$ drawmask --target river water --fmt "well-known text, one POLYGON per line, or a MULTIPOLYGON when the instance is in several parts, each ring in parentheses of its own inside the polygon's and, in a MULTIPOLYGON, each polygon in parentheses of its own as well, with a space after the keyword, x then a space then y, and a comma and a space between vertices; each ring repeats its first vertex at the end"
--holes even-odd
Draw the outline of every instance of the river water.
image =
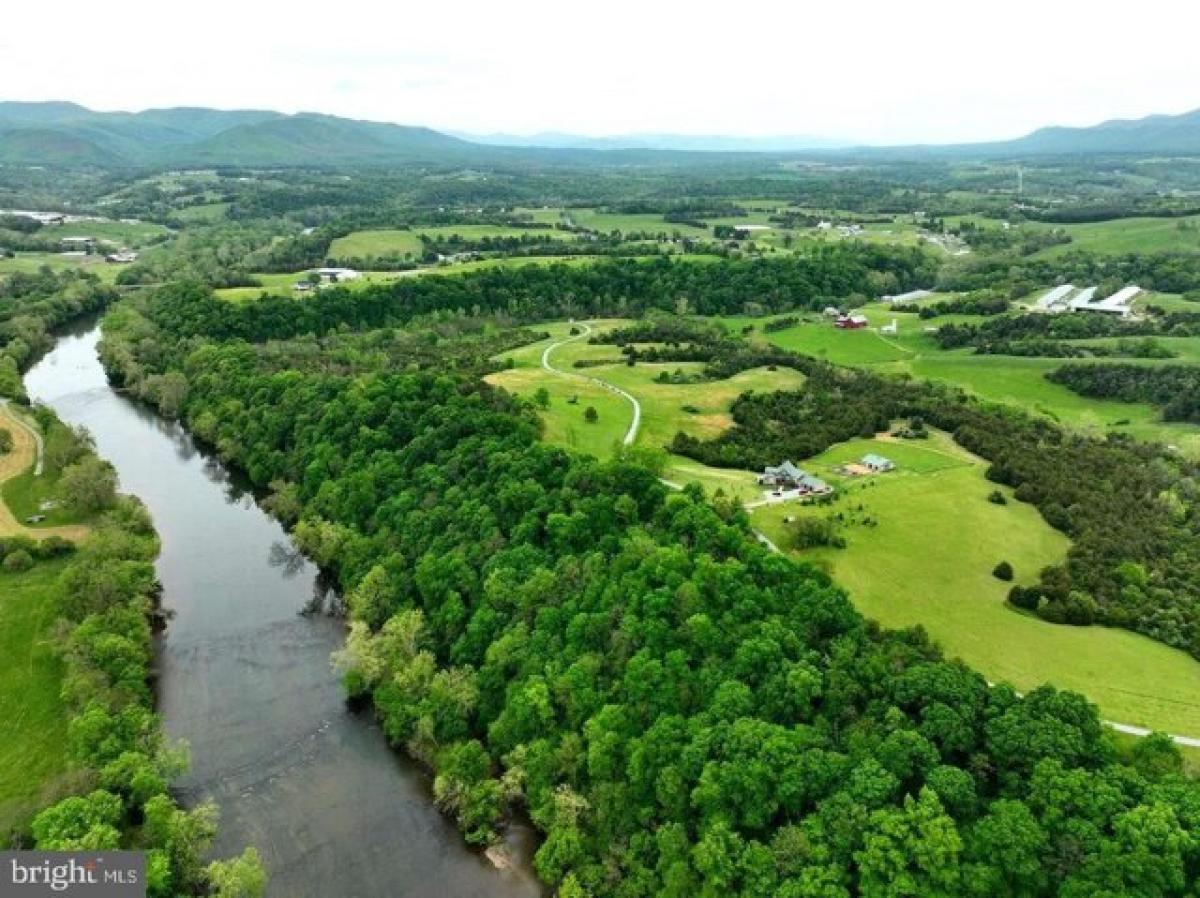
MULTIPOLYGON (((389 747, 370 715, 349 710, 328 656, 343 642, 343 628, 313 566, 295 551, 285 531, 263 511, 220 463, 197 448, 184 429, 111 390, 95 352, 100 329, 93 321, 65 334, 24 379, 31 398, 51 406, 65 422, 85 426, 95 438, 99 454, 116 466, 123 491, 137 495, 149 508, 163 543, 157 568, 171 620, 159 646, 159 707, 168 735, 191 745, 191 770, 177 785, 189 803, 210 797, 222 808, 217 855, 227 857, 249 844, 257 846, 270 872, 269 895, 285 898, 475 898, 524 898, 541 893, 526 866, 503 873, 465 846, 455 829, 434 808, 426 777, 389 747)), ((515 828, 510 838, 514 855, 527 858, 532 837, 527 829, 515 828)))

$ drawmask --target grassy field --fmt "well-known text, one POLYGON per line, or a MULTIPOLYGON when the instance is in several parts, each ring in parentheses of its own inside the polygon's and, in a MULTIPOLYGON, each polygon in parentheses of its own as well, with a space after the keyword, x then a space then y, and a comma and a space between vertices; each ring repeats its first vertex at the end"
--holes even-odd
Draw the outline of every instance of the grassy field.
POLYGON ((1057 225, 1050 226, 1062 230, 1072 237, 1072 242, 1042 250, 1037 256, 1051 258, 1077 249, 1104 254, 1144 253, 1171 251, 1200 252, 1200 215, 1182 218, 1130 218, 1099 222, 1057 225))
MULTIPOLYGON (((87 537, 88 529, 83 519, 64 508, 57 508, 46 513, 46 520, 36 525, 28 525, 24 522, 30 515, 42 513, 38 506, 43 500, 55 497, 60 472, 47 463, 41 477, 34 477, 32 472, 36 455, 34 438, 29 429, 22 425, 27 419, 17 417, 11 405, 0 406, 0 425, 12 435, 13 450, 0 456, 0 537, 17 535, 35 538, 57 536, 72 540, 78 540, 87 537)), ((65 430, 52 431, 47 440, 48 444, 65 436, 65 430)))
POLYGON ((41 562, 28 572, 17 574, 0 571, 0 713, 4 735, 0 742, 0 833, 5 833, 32 813, 40 799, 67 770, 67 713, 60 700, 61 666, 52 649, 51 641, 58 597, 58 580, 65 561, 41 562))
POLYGON ((817 458, 798 463, 838 485, 842 497, 829 508, 784 504, 754 509, 751 520, 779 545, 788 545, 786 516, 842 514, 855 521, 843 527, 847 548, 809 550, 795 554, 828 569, 866 615, 894 627, 923 625, 951 656, 960 657, 992 679, 1026 690, 1044 682, 1081 692, 1097 703, 1107 718, 1200 737, 1200 664, 1184 653, 1124 630, 1056 626, 1011 609, 1004 600, 1009 586, 991 575, 992 568, 1003 559, 1012 563, 1019 583, 1034 582, 1041 567, 1060 561, 1069 546, 1066 538, 1043 522, 1035 509, 1011 497, 1007 505, 995 505, 985 498, 996 486, 984 478, 985 466, 941 435, 925 444, 861 440, 837 446, 817 458), (838 478, 831 468, 870 449, 897 461, 898 471, 861 479, 838 478))
POLYGON ((81 269, 95 275, 104 283, 113 283, 120 272, 126 265, 105 263, 102 256, 67 256, 56 253, 18 253, 14 258, 0 258, 0 277, 13 272, 34 273, 44 266, 56 272, 71 269, 81 269))
MULTIPOLYGON (((1128 433, 1140 439, 1159 441, 1200 458, 1200 426, 1162 422, 1159 410, 1149 404, 1089 399, 1044 378, 1046 373, 1069 362, 1061 359, 976 355, 970 349, 942 350, 926 328, 953 322, 977 320, 966 316, 945 316, 926 322, 911 314, 897 314, 883 304, 872 303, 862 309, 872 326, 857 330, 838 330, 826 318, 810 315, 798 326, 771 333, 762 332, 763 319, 733 318, 720 319, 735 333, 748 323, 757 327, 751 337, 838 364, 870 367, 881 372, 910 375, 953 384, 983 398, 1039 412, 1073 428, 1100 436, 1111 430, 1128 433), (882 336, 875 328, 897 319, 899 332, 894 336, 882 336)), ((1200 361, 1200 338, 1172 338, 1163 340, 1179 353, 1176 363, 1200 361)))
POLYGON ((368 258, 373 256, 410 255, 418 258, 424 250, 424 245, 418 235, 426 235, 432 238, 444 238, 456 235, 469 240, 500 237, 519 237, 524 235, 555 239, 570 239, 572 234, 550 228, 510 228, 488 225, 456 225, 452 226, 426 227, 411 230, 388 229, 356 231, 333 241, 328 252, 331 258, 368 258))
POLYGON ((154 238, 171 234, 168 228, 153 222, 133 221, 129 222, 119 221, 85 221, 66 224, 43 229, 38 235, 54 237, 91 237, 96 239, 126 246, 136 247, 154 238))
MULTIPOLYGON (((632 421, 633 409, 627 400, 587 379, 593 377, 620 387, 637 397, 642 406, 642 423, 635 445, 662 449, 679 430, 697 436, 714 437, 731 424, 728 411, 733 400, 747 390, 798 388, 804 378, 794 371, 755 369, 725 380, 691 384, 665 384, 655 381, 661 371, 698 372, 702 366, 694 363, 640 364, 632 368, 623 363, 615 346, 589 344, 586 339, 566 344, 553 351, 552 365, 569 374, 548 373, 539 366, 544 348, 569 336, 570 325, 562 322, 537 326, 551 333, 551 338, 507 353, 515 367, 489 376, 488 380, 529 399, 542 386, 551 394, 550 407, 542 412, 546 441, 605 458, 615 452, 632 421), (614 363, 581 369, 572 368, 576 359, 612 359, 614 363), (600 419, 591 425, 583 420, 583 408, 594 404, 600 419), (576 406, 567 402, 575 395, 580 400, 576 406)), ((712 493, 719 489, 747 501, 762 497, 753 472, 711 468, 671 454, 663 477, 677 483, 698 482, 712 493)), ((596 332, 615 327, 621 321, 590 322, 596 332)))

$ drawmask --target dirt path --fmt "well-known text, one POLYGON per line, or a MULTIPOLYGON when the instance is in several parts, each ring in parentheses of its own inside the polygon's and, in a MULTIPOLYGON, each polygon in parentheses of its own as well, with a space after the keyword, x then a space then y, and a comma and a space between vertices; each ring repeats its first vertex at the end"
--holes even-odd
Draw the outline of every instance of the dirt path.
MULTIPOLYGON (((0 406, 0 426, 12 432, 14 446, 13 451, 0 456, 0 485, 32 468, 40 477, 42 462, 42 443, 40 434, 11 408, 6 403, 0 406)), ((29 527, 18 521, 6 504, 0 500, 0 537, 13 536, 24 536, 39 540, 55 535, 76 542, 88 536, 88 528, 83 525, 35 528, 29 527)))
POLYGON ((633 410, 633 419, 623 439, 623 445, 630 446, 635 442, 640 426, 642 410, 639 400, 627 391, 599 378, 562 370, 553 366, 550 361, 551 352, 564 345, 583 339, 592 333, 590 326, 585 323, 580 323, 581 333, 556 342, 546 347, 541 356, 541 365, 544 370, 561 376, 577 378, 591 382, 619 395, 631 403, 633 410))

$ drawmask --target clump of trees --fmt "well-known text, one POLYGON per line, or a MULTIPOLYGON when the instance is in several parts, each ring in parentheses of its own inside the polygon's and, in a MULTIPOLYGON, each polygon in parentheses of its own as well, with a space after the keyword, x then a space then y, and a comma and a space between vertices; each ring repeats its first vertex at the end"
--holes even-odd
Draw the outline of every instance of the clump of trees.
POLYGON ((1119 400, 1127 402, 1143 402, 1158 406, 1165 421, 1177 421, 1200 423, 1200 368, 1182 365, 1144 366, 1125 364, 1066 365, 1047 373, 1046 378, 1084 396, 1119 400))

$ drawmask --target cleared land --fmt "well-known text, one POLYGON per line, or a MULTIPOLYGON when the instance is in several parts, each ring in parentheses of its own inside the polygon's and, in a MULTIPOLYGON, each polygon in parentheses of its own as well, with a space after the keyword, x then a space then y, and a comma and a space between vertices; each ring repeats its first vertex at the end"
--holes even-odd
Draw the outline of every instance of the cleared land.
POLYGON ((1042 257, 1053 257, 1075 250, 1084 250, 1095 253, 1112 254, 1164 252, 1200 252, 1200 216, 1175 218, 1127 218, 1108 221, 1074 224, 1052 225, 1055 230, 1061 229, 1071 236, 1072 242, 1042 250, 1038 255, 1042 257))
POLYGON ((995 681, 1007 681, 1023 691, 1046 681, 1088 695, 1109 719, 1189 735, 1200 735, 1200 663, 1179 651, 1127 631, 1097 627, 1079 628, 1052 625, 1011 608, 1005 601, 1009 585, 993 577, 992 570, 1003 559, 1014 566, 1017 583, 1033 583, 1041 567, 1061 561, 1069 541, 1046 524, 1033 507, 1015 500, 1007 488, 1008 505, 995 505, 986 499, 995 486, 984 477, 985 464, 956 445, 942 434, 927 443, 862 440, 840 445, 801 464, 838 485, 841 497, 829 508, 786 504, 754 509, 751 520, 781 548, 789 545, 786 516, 844 514, 846 549, 821 548, 796 552, 796 556, 828 569, 866 615, 894 627, 922 625, 950 656, 960 657, 995 681), (861 455, 871 450, 897 461, 898 471, 862 478, 840 478, 832 468, 861 455))
MULTIPOLYGON (((660 383, 655 379, 663 372, 699 373, 703 366, 695 363, 639 364, 629 368, 614 345, 594 345, 582 340, 558 347, 553 354, 552 365, 568 372, 578 372, 618 386, 635 396, 642 405, 642 423, 635 445, 662 449, 679 430, 697 436, 714 437, 731 424, 729 408, 736 397, 749 390, 798 388, 803 382, 803 376, 786 368, 773 372, 758 368, 725 380, 678 384, 660 383), (602 361, 606 363, 577 369, 572 364, 579 359, 602 361)), ((609 457, 618 447, 632 420, 631 403, 601 386, 540 368, 541 355, 546 347, 568 336, 572 325, 565 323, 538 325, 552 335, 550 339, 509 352, 503 357, 512 359, 514 368, 488 376, 488 380, 529 399, 543 386, 550 395, 550 406, 541 412, 547 441, 601 457, 609 457), (594 423, 585 422, 582 415, 589 404, 596 408, 600 419, 594 423)), ((675 483, 698 482, 712 493, 719 489, 747 501, 761 496, 753 472, 711 468, 671 454, 663 477, 675 483)), ((597 333, 624 323, 619 321, 589 322, 597 333)))
MULTIPOLYGON (((883 372, 910 375, 957 385, 982 398, 1039 412, 1069 427, 1097 435, 1115 431, 1174 446, 1188 455, 1200 458, 1200 426, 1162 421, 1159 410, 1149 404, 1089 399, 1045 378, 1046 373, 1065 364, 1085 364, 1085 361, 1048 358, 978 355, 969 349, 942 350, 927 329, 953 322, 981 321, 976 317, 957 315, 924 320, 911 313, 896 313, 883 303, 871 303, 859 311, 867 317, 871 327, 855 330, 838 330, 827 318, 809 313, 799 325, 769 334, 761 329, 767 319, 722 318, 733 333, 750 323, 756 327, 753 338, 842 365, 867 366, 883 372), (885 336, 877 328, 894 320, 898 323, 898 334, 885 336)), ((1200 360, 1200 338, 1161 338, 1179 354, 1176 359, 1135 361, 1140 364, 1186 363, 1200 360)))
POLYGON ((0 572, 0 720, 4 721, 0 750, 0 833, 5 833, 39 807, 40 799, 67 770, 67 713, 60 700, 62 668, 51 646, 58 599, 58 579, 66 562, 41 562, 25 573, 0 572))
POLYGON ((38 503, 49 496, 52 474, 48 472, 38 479, 31 474, 36 460, 36 443, 26 424, 8 405, 0 405, 0 426, 12 433, 14 450, 0 456, 0 488, 4 501, 0 501, 0 537, 19 535, 38 539, 57 536, 76 541, 86 537, 89 529, 80 523, 64 523, 70 519, 63 510, 47 514, 45 525, 29 526, 21 522, 27 517, 37 512, 38 503))
POLYGON ((570 233, 549 228, 510 228, 488 225, 456 225, 452 226, 424 227, 411 230, 389 229, 365 230, 353 232, 332 242, 328 254, 334 258, 366 258, 382 256, 411 255, 418 258, 425 249, 419 235, 425 235, 432 238, 446 238, 457 235, 467 240, 480 240, 487 238, 527 236, 554 239, 567 239, 573 237, 570 233))
POLYGON ((101 256, 68 256, 56 253, 19 253, 11 258, 0 258, 0 277, 13 272, 35 273, 44 266, 56 271, 71 269, 81 269, 98 277, 102 282, 113 283, 120 272, 127 265, 106 263, 101 256))

